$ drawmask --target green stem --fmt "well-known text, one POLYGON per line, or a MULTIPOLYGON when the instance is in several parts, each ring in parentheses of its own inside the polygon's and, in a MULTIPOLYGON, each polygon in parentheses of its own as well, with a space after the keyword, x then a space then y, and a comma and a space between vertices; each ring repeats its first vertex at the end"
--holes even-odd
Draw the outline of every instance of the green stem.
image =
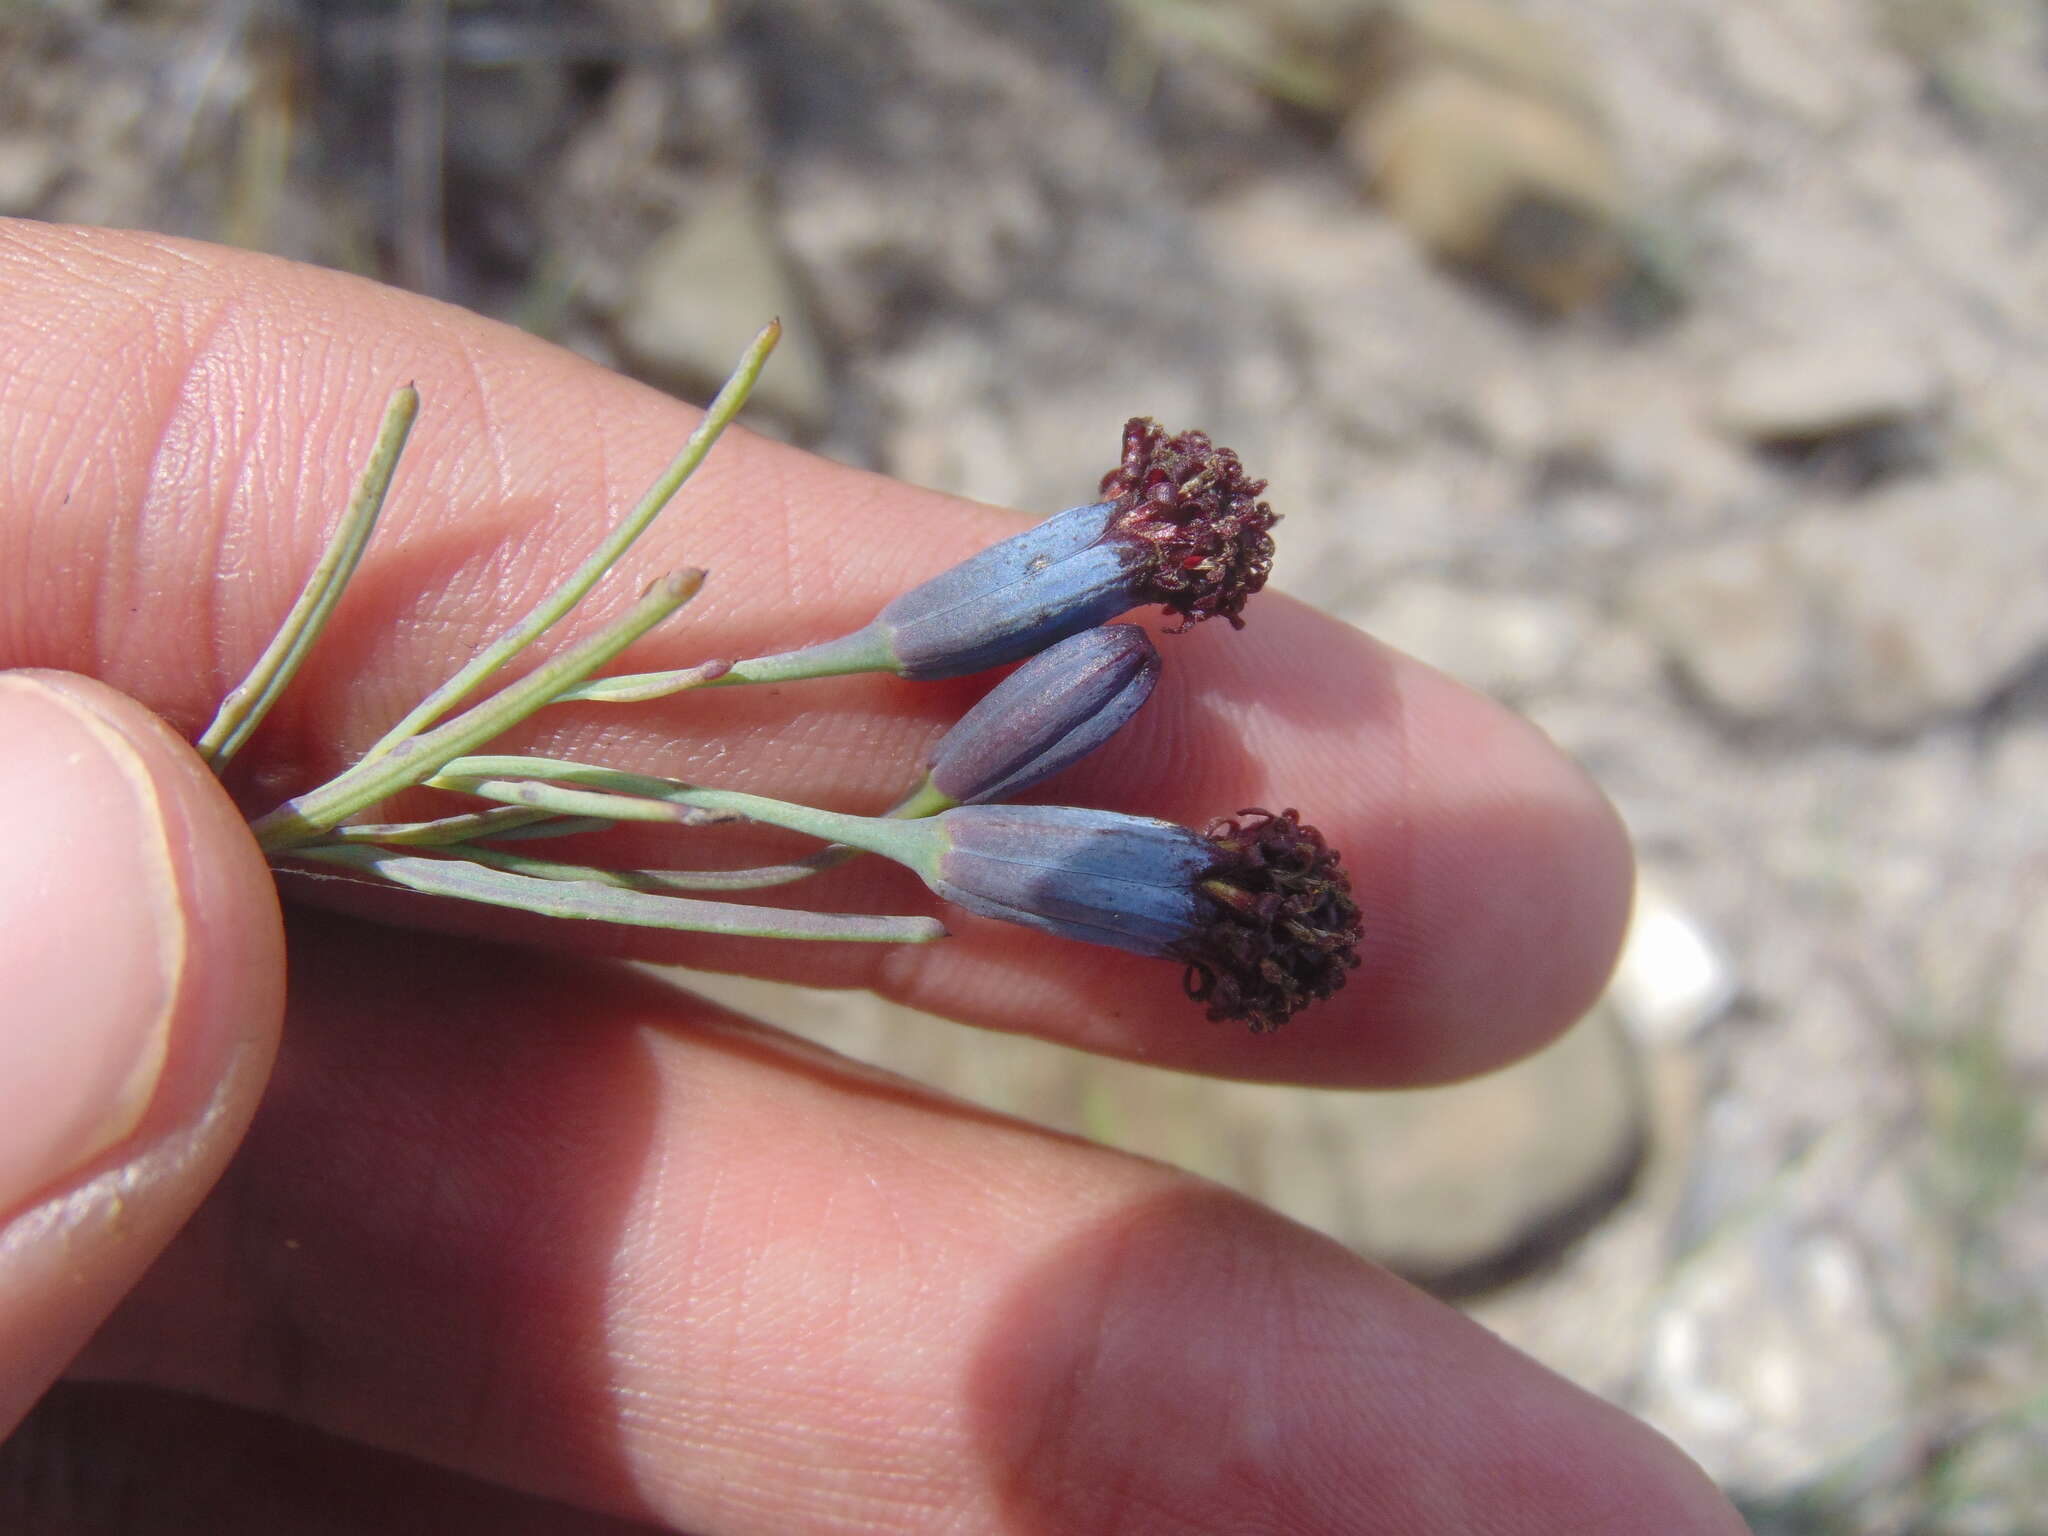
POLYGON ((308 655, 360 561, 384 506, 395 470, 418 411, 419 395, 410 383, 395 392, 388 403, 371 452, 351 498, 317 564, 270 643, 244 680, 225 696, 215 716, 195 744, 198 754, 218 775, 258 727, 308 655))
POLYGON ((593 680, 563 694, 561 702, 582 701, 613 702, 640 702, 699 688, 786 682, 870 672, 893 672, 896 667, 887 632, 872 624, 863 630, 815 645, 733 663, 709 662, 690 668, 662 672, 629 674, 593 680))
MULTIPOLYGON (((635 889, 733 892, 771 888, 800 881, 859 857, 862 850, 838 843, 784 864, 725 870, 649 869, 622 871, 534 860, 527 856, 483 847, 473 840, 488 836, 497 842, 607 828, 613 821, 574 814, 599 808, 616 818, 617 797, 579 793, 526 779, 504 779, 443 772, 430 786, 515 801, 492 811, 388 828, 349 826, 336 829, 334 838, 358 841, 425 843, 422 831, 503 816, 538 820, 532 828, 510 822, 504 832, 490 831, 434 839, 466 844, 464 856, 497 867, 544 878, 601 880, 635 889)), ((577 782, 606 786, 631 796, 652 787, 665 792, 673 783, 586 765, 575 765, 577 782)), ((884 814, 890 819, 914 819, 934 815, 955 805, 927 779, 884 814)), ((629 819, 676 820, 678 809, 671 801, 637 798, 642 813, 629 819)), ((682 816, 704 815, 684 808, 682 816)))
MULTIPOLYGON (((789 884, 839 866, 860 855, 862 850, 836 843, 807 856, 787 863, 733 870, 642 870, 634 873, 664 887, 674 889, 733 891, 769 888, 789 884)), ((957 803, 935 787, 927 776, 918 787, 884 814, 889 819, 922 819, 953 808, 957 803)))
POLYGON ((654 802, 713 814, 735 816, 879 854, 927 876, 946 849, 946 831, 934 820, 913 821, 830 812, 737 791, 706 788, 644 775, 623 774, 571 762, 536 757, 484 756, 451 760, 430 783, 435 787, 457 788, 508 803, 543 806, 563 811, 573 803, 577 814, 603 814, 589 809, 589 801, 571 791, 549 792, 548 780, 576 783, 612 782, 627 792, 601 798, 622 819, 658 819, 655 814, 626 809, 654 802))
MULTIPOLYGON (((513 755, 468 756, 449 762, 428 784, 438 788, 463 788, 448 781, 454 778, 501 779, 524 779, 579 786, 621 796, 662 799, 678 788, 689 787, 676 780, 569 760, 513 755)), ((675 819, 672 811, 666 819, 675 819)))
POLYGON ((946 936, 942 923, 930 918, 821 913, 692 900, 585 881, 538 879, 486 867, 466 859, 425 857, 365 846, 320 845, 292 849, 289 859, 336 866, 426 894, 452 897, 557 917, 738 936, 892 943, 926 942, 946 936))
POLYGON ((714 660, 690 668, 664 672, 633 674, 591 680, 565 692, 555 702, 575 702, 590 701, 620 703, 645 702, 708 685, 730 670, 729 664, 714 660))
POLYGON ((495 738, 612 659, 648 630, 689 601, 702 586, 703 571, 686 569, 657 581, 619 620, 443 725, 404 742, 381 759, 360 761, 324 786, 286 802, 252 824, 260 846, 272 853, 311 841, 330 828, 391 795, 422 782, 454 760, 495 738))
POLYGON ((566 821, 545 810, 525 807, 504 806, 427 821, 403 823, 357 823, 334 827, 328 835, 332 841, 411 846, 448 846, 488 838, 565 836, 604 828, 610 824, 586 820, 566 821))
POLYGON ((669 798, 694 810, 733 815, 878 854, 924 874, 933 870, 946 845, 946 832, 933 821, 908 822, 825 811, 738 791, 686 787, 669 798))
POLYGON ((419 704, 367 751, 364 762, 374 761, 396 750, 399 744, 424 730, 569 612, 648 527, 698 467, 747 398, 780 334, 780 322, 775 320, 758 333, 681 451, 628 515, 563 584, 419 704))
POLYGON ((792 650, 740 661, 706 686, 733 686, 743 684, 784 682, 868 672, 894 672, 898 666, 891 647, 892 631, 876 621, 851 634, 792 650))
POLYGON ((699 813, 670 799, 574 789, 523 778, 508 779, 446 771, 427 781, 428 787, 473 795, 505 804, 534 809, 548 816, 601 817, 612 821, 697 824, 699 813))

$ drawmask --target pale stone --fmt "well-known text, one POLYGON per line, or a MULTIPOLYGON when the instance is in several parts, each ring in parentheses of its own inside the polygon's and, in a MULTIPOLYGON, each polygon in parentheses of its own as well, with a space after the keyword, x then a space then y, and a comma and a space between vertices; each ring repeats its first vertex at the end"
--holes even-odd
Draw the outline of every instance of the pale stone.
POLYGON ((1489 0, 1409 0, 1382 8, 1391 20, 1382 35, 1392 46, 1403 47, 1428 60, 1453 64, 1531 96, 1575 109, 1590 117, 1597 114, 1597 96, 1585 64, 1583 52, 1563 30, 1521 9, 1489 0))
POLYGON ((1713 408, 1717 423, 1741 438, 1765 442, 1802 442, 1865 429, 1899 424, 1932 415, 1946 399, 1946 384, 1937 369, 1906 346, 1866 335, 1806 341, 1747 352, 1724 376, 1713 408))
POLYGON ((62 162, 53 143, 24 133, 0 134, 0 214, 16 215, 31 213, 62 172, 62 162))
POLYGON ((1646 878, 1639 880, 1628 936, 1606 999, 1634 1036, 1647 1044, 1675 1043, 1690 1037, 1724 1014, 1739 994, 1740 982, 1724 948, 1699 919, 1680 906, 1659 884, 1646 878))
MULTIPOLYGON (((1611 1015, 1596 1014, 1537 1055, 1487 1077, 1444 1088, 1361 1093, 1224 1082, 1089 1056, 1044 1041, 968 1030, 859 994, 814 992, 728 977, 672 972, 691 989, 793 1028, 812 1040, 983 1105, 1175 1164, 1234 1187, 1417 1278, 1456 1289, 1496 1278, 1576 1235, 1624 1190, 1646 1143, 1645 1099, 1633 1048, 1611 1015)), ((1160 983, 1172 987, 1176 978, 1161 966, 1160 983)))
POLYGON ((1624 198, 1618 167, 1601 130, 1580 114, 1461 70, 1437 66, 1417 72, 1373 99, 1346 128, 1346 149, 1388 210, 1433 254, 1483 273, 1529 299, 1555 310, 1576 309, 1604 296, 1622 275, 1626 260, 1619 227, 1624 198))
POLYGON ((721 382, 760 327, 772 318, 783 320, 783 337, 755 389, 753 400, 797 426, 814 429, 827 415, 830 403, 825 369, 760 200, 748 184, 735 182, 711 188, 689 214, 648 246, 630 277, 628 296, 618 318, 619 338, 634 362, 676 387, 701 392, 721 382))
MULTIPOLYGON (((1632 1048, 1611 1016, 1597 1013, 1536 1056, 1487 1077, 1449 1087, 1382 1095, 1324 1096, 1316 1104, 1332 1135, 1325 1148, 1344 1147, 1336 1172, 1350 1192, 1351 1218, 1344 1235, 1355 1247, 1418 1279, 1457 1291, 1498 1279, 1525 1260, 1574 1236, 1623 1194, 1644 1149, 1646 1130, 1643 1086, 1632 1048)), ((1256 1184, 1250 1191, 1287 1211, 1296 1195, 1290 1182, 1256 1184)), ((1285 1143, 1305 1140, 1283 1123, 1272 1134, 1285 1143)))
POLYGON ((1470 424, 1488 446, 1504 457, 1526 461, 1535 461, 1554 448, 1559 438, 1559 413, 1554 399, 1522 368, 1496 369, 1474 383, 1466 403, 1470 424))
POLYGON ((1631 586, 1631 609, 1637 620, 1660 638, 1685 674, 1718 708, 1734 716, 1752 720, 1789 716, 1802 709, 1810 662, 1805 592, 1794 569, 1777 543, 1756 538, 1668 557, 1647 568, 1631 586))
POLYGON ((1760 100, 1820 128, 1838 127, 1849 117, 1853 101, 1841 71, 1827 58, 1818 56, 1786 13, 1789 7, 1741 3, 1728 6, 1716 34, 1723 57, 1740 84, 1760 100))
POLYGON ((2019 487, 1987 474, 1902 484, 1847 509, 1810 513, 1772 532, 1661 560, 1643 572, 1632 587, 1632 609, 1663 641, 1676 664, 1716 707, 1738 718, 1839 726, 1885 734, 1909 732, 1984 703, 2048 648, 2048 525, 2019 487))
MULTIPOLYGON (((2001 948, 2004 962, 1989 1000, 2004 1052, 2014 1068, 2032 1082, 2048 1081, 2048 891, 2038 891, 2020 912, 2008 914, 2008 940, 2001 948)), ((2048 1114, 2041 1121, 2048 1129, 2048 1114)))
POLYGON ((1401 583, 1382 599, 1346 614, 1381 639, 1425 661, 1474 688, 1490 694, 1514 694, 1555 684, 1569 663, 1587 626, 1584 618, 1558 599, 1482 592, 1431 580, 1413 579, 1401 583))
POLYGON ((1794 530, 1796 553, 1819 600, 1824 640, 1816 661, 1833 713, 1850 724, 1878 731, 1900 731, 1984 703, 2048 645, 2048 527, 2033 497, 1987 474, 1898 488, 1861 516, 1816 519, 1794 530))
POLYGON ((1645 1375, 1634 1407, 1702 1460, 1711 1474, 1755 1494, 1780 1494, 1798 1485, 1818 1468, 1839 1465, 1906 1420, 1908 1366, 1895 1342, 1865 1257, 1841 1231, 1803 1229, 1787 1215, 1774 1212, 1756 1230, 1732 1233, 1689 1258, 1673 1279, 1666 1302, 1653 1323, 1645 1375))

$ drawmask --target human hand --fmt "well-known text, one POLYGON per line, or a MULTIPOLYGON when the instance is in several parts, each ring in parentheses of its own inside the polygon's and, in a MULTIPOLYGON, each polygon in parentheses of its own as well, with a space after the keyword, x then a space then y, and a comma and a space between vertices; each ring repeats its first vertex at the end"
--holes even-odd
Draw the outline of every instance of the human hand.
MULTIPOLYGON (((1484 1070, 1535 1048, 1591 1001, 1614 954, 1628 899, 1627 845, 1606 803, 1535 732, 1483 699, 1274 593, 1236 636, 1214 624, 1166 642, 1161 686, 1132 728, 1059 782, 1061 799, 1196 822, 1252 804, 1300 804, 1344 852, 1367 929, 1350 988, 1269 1037, 1204 1022, 1172 967, 953 914, 946 943, 889 950, 590 928, 318 885, 291 919, 291 998, 271 881, 228 799, 152 710, 189 737, 261 644, 316 554, 389 387, 414 378, 426 402, 379 539, 315 658, 228 778, 247 811, 327 776, 571 564, 687 433, 693 411, 496 324, 339 275, 159 238, 0 225, 0 665, 87 675, 0 675, 0 968, 0 1423, 13 1423, 67 1364, 73 1381, 1 1460, 0 1509, 35 1530, 57 1492, 88 1501, 75 1531, 239 1530, 1192 1531, 1736 1532, 1740 1521, 1666 1442, 1332 1243, 1184 1174, 1009 1122, 816 1050, 611 963, 620 954, 877 991, 965 1021, 1217 1075, 1339 1085, 1431 1082, 1484 1070), (94 1468, 78 1490, 48 1474, 60 1455, 94 1468)), ((732 433, 634 559, 711 569, 704 596, 632 654, 651 669, 845 632, 906 586, 1018 526, 1018 520, 732 433)), ((865 677, 546 712, 520 734, 524 746, 858 809, 881 805, 978 685, 865 677)), ((902 912, 932 905, 910 876, 865 859, 814 881, 806 904, 902 912)), ((593 623, 631 596, 623 580, 593 596, 593 623)))

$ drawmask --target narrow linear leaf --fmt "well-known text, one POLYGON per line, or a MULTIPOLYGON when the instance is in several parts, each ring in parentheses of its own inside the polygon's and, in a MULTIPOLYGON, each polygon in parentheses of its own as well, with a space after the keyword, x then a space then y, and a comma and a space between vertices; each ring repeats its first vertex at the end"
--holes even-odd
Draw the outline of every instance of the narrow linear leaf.
POLYGON ((410 383, 395 392, 388 404, 367 464, 321 558, 270 643, 244 680, 225 696, 215 716, 195 743, 198 753, 218 775, 258 727, 313 648, 369 543, 419 406, 418 392, 410 383))
POLYGON ((638 802, 657 801, 719 818, 751 820, 878 854, 923 872, 942 849, 943 836, 931 821, 850 815, 808 807, 748 793, 695 786, 680 781, 540 757, 486 755, 454 759, 428 783, 514 804, 539 805, 567 813, 605 814, 594 806, 619 805, 619 819, 662 820, 653 810, 624 810, 638 802), (556 781, 618 791, 589 800, 572 792, 548 789, 556 781))
MULTIPOLYGON (((333 828, 328 837, 334 841, 413 846, 443 846, 459 844, 482 838, 500 838, 514 835, 535 836, 564 836, 559 820, 546 810, 524 807, 502 806, 426 821, 402 823, 355 823, 333 828)), ((580 823, 572 831, 597 830, 591 823, 580 823)))
POLYGON ((699 824, 699 814, 675 801, 574 789, 532 780, 484 778, 444 772, 427 781, 429 787, 470 794, 506 805, 536 810, 544 815, 608 819, 612 821, 699 824))
POLYGON ((289 858, 343 867, 420 893, 457 898, 549 916, 629 925, 753 937, 889 943, 923 943, 947 936, 945 928, 935 918, 824 913, 756 907, 654 894, 595 883, 531 878, 487 867, 462 859, 429 857, 362 846, 318 845, 293 849, 289 858))
POLYGON ((381 758, 431 725, 574 608, 658 516, 695 471, 745 403, 781 333, 780 321, 773 321, 757 334, 680 452, 627 515, 571 576, 509 629, 415 707, 366 752, 365 762, 381 758))
POLYGON ((769 888, 797 881, 856 857, 859 851, 843 847, 830 848, 793 863, 728 871, 653 869, 619 870, 541 860, 493 847, 473 846, 465 849, 464 857, 495 867, 544 879, 592 881, 651 892, 696 891, 742 891, 769 888))

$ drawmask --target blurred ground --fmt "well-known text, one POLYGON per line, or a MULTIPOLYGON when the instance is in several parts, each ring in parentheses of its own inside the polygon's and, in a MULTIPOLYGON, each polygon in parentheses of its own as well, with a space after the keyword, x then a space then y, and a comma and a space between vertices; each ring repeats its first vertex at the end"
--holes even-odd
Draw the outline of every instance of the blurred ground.
MULTIPOLYGON (((799 1028, 991 1103, 1200 1167, 1434 1283, 1527 1350, 1659 1423, 1743 1499, 1759 1531, 2015 1535, 2048 1530, 2048 648, 2048 9, 2036 0, 1530 0, 1526 3, 1206 0, 407 0, 14 0, 0 9, 0 211, 171 230, 358 269, 500 315, 699 399, 762 315, 791 321, 764 403, 782 432, 832 455, 989 500, 1050 512, 1086 492, 1132 410, 1211 429, 1273 483, 1284 585, 1524 709, 1597 774, 1634 827, 1647 879, 1643 922, 1615 998, 1557 1052, 1503 1078, 1419 1097, 1315 1094, 1186 1080, 940 1026, 849 996, 805 998, 799 1028)), ((721 982, 718 991, 789 1018, 791 1001, 721 982)))

